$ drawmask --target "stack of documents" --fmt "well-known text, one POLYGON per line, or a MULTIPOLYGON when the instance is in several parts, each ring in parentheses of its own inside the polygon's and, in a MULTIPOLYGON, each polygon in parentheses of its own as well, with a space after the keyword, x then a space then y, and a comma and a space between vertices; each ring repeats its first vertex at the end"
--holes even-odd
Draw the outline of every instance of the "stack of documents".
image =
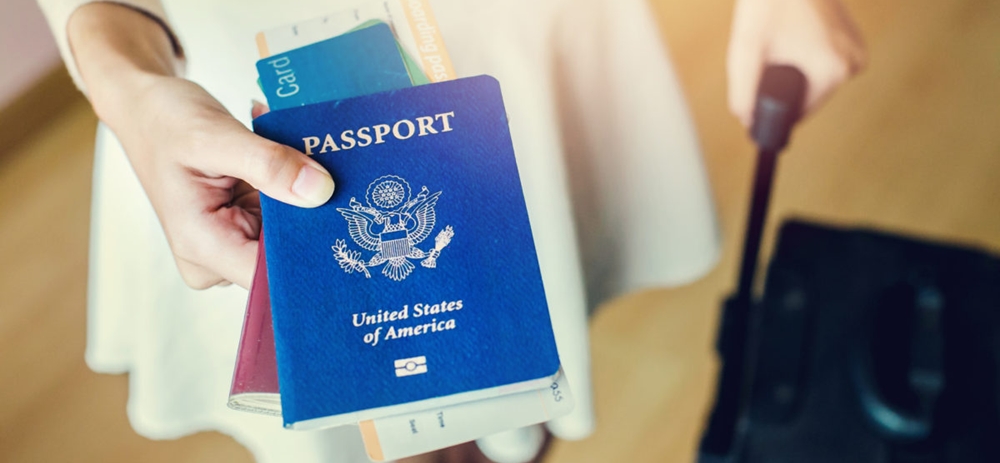
POLYGON ((257 270, 250 295, 229 404, 235 409, 282 416, 286 428, 303 430, 357 424, 371 459, 378 461, 402 458, 565 416, 573 410, 572 394, 562 372, 498 81, 488 76, 457 79, 426 0, 386 0, 368 3, 353 10, 261 33, 257 36, 259 82, 272 111, 254 120, 254 132, 308 154, 332 173, 338 189, 326 206, 304 210, 261 196, 264 224, 257 270))

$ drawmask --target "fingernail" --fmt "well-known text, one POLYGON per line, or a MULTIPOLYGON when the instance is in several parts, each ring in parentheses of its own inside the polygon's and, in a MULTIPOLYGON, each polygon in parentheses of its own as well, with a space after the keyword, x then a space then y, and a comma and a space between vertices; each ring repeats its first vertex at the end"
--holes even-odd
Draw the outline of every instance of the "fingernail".
POLYGON ((255 119, 260 116, 267 113, 269 109, 267 105, 253 98, 251 101, 252 108, 251 109, 251 118, 255 119))
POLYGON ((292 186, 292 192, 299 197, 309 203, 305 207, 317 207, 323 205, 329 200, 333 193, 335 185, 330 175, 311 166, 307 165, 302 167, 297 177, 292 186))

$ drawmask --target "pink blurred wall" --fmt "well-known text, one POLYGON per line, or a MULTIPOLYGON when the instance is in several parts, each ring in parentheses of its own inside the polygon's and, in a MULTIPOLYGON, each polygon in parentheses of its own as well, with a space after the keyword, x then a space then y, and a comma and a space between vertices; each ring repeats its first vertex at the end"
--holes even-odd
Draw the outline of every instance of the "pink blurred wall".
POLYGON ((0 108, 5 106, 18 95, 59 63, 60 57, 46 22, 34 0, 0 0, 0 64, 0 108))

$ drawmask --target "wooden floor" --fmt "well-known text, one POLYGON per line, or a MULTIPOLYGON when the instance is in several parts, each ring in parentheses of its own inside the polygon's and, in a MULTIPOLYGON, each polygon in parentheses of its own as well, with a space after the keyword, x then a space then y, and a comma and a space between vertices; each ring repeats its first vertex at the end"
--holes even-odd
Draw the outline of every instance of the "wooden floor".
MULTIPOLYGON (((794 216, 841 224, 864 225, 926 237, 980 245, 1000 252, 1000 0, 849 0, 871 47, 870 68, 797 132, 790 150, 781 160, 768 239, 781 219, 794 216)), ((81 100, 51 121, 17 149, 0 154, 0 342, 0 461, 187 462, 250 461, 250 454, 224 435, 205 433, 175 441, 155 442, 138 437, 129 427, 125 413, 127 377, 93 374, 83 364, 88 205, 94 117, 81 100)), ((696 118, 724 230, 725 256, 709 276, 687 287, 633 295, 608 304, 593 320, 593 356, 599 430, 584 442, 556 442, 548 462, 690 462, 714 386, 716 364, 711 350, 720 301, 734 281, 754 155, 743 131, 726 112, 723 65, 731 0, 658 0, 656 8, 696 118)))

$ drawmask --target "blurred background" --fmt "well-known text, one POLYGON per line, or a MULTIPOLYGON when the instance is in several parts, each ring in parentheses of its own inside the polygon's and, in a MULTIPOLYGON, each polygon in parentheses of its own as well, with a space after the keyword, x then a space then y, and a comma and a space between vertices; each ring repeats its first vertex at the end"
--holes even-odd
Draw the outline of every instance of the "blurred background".
MULTIPOLYGON (((0 461, 145 461, 250 461, 250 454, 227 436, 207 432, 175 441, 155 442, 137 436, 126 421, 127 376, 95 375, 84 364, 85 321, 89 201, 95 116, 66 76, 45 23, 33 0, 0 1, 0 147, 0 389, 0 461)), ((870 52, 869 68, 798 129, 787 152, 781 157, 764 247, 765 259, 771 250, 778 222, 798 216, 831 224, 867 227, 1000 252, 1000 2, 993 0, 847 0, 847 4, 861 28, 870 52)), ((734 288, 755 152, 741 125, 727 112, 724 67, 732 0, 651 0, 695 117, 723 228, 725 257, 710 275, 687 287, 630 295, 603 306, 592 321, 594 376, 599 429, 593 437, 581 442, 556 442, 545 460, 552 463, 592 461, 691 462, 714 394, 717 363, 713 350, 721 300, 734 288)))

